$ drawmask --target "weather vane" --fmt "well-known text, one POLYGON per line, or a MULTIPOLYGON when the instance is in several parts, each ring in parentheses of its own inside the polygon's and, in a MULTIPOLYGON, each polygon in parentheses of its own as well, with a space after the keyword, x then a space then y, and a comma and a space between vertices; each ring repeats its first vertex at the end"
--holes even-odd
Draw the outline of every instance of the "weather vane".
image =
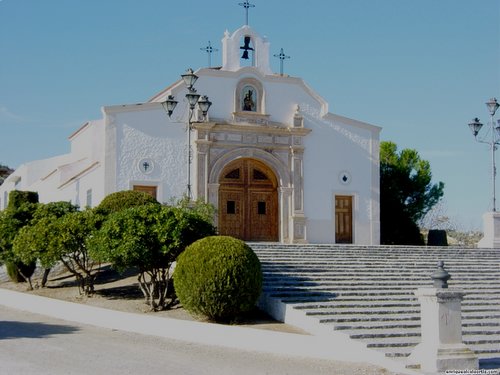
POLYGON ((280 75, 283 76, 283 72, 284 60, 286 59, 290 59, 290 56, 285 55, 284 52, 283 48, 282 47, 279 54, 274 54, 274 57, 276 57, 280 59, 280 75))
POLYGON ((217 49, 212 47, 210 41, 208 41, 208 45, 205 47, 199 49, 206 52, 208 56, 208 66, 210 69, 211 65, 211 57, 212 53, 216 52, 219 50, 217 49))
POLYGON ((247 25, 247 27, 249 23, 248 20, 248 9, 251 8, 255 7, 255 5, 248 2, 250 1, 246 0, 245 1, 245 2, 237 4, 245 8, 246 16, 246 21, 245 25, 247 25))

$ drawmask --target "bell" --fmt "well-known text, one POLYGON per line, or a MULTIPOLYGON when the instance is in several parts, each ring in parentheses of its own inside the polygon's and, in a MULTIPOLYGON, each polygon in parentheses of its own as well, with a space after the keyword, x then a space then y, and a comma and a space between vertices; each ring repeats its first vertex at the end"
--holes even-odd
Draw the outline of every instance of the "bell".
POLYGON ((253 51, 254 50, 251 46, 250 48, 251 38, 252 37, 246 36, 244 38, 244 45, 240 47, 244 52, 243 51, 242 59, 249 59, 249 55, 248 52, 249 50, 253 51))

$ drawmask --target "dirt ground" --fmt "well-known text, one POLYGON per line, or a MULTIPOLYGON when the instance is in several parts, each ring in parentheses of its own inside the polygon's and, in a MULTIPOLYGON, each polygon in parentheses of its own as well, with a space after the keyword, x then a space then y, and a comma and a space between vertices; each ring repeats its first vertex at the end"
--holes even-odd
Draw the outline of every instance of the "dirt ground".
MULTIPOLYGON (((5 274, 0 280, 0 287, 7 289, 83 304, 121 311, 142 314, 153 314, 157 316, 183 320, 199 320, 192 316, 178 304, 169 310, 165 311, 152 312, 144 302, 143 296, 138 284, 136 272, 130 271, 120 274, 108 266, 101 268, 95 284, 95 293, 92 297, 80 296, 74 277, 66 273, 62 269, 50 271, 48 286, 42 288, 38 287, 42 278, 38 270, 32 279, 34 289, 29 292, 27 283, 16 283, 9 281, 5 274)), ((248 326, 254 328, 301 334, 308 334, 300 329, 274 320, 264 312, 256 308, 256 309, 235 323, 240 326, 248 326)))

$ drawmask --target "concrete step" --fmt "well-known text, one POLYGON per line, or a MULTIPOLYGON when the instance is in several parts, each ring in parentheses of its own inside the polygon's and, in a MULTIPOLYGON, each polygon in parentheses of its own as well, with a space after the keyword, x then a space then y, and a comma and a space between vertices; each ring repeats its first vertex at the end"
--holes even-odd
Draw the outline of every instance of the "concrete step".
POLYGON ((447 271, 451 273, 450 287, 457 287, 464 290, 466 295, 462 305, 463 339, 484 359, 500 357, 500 251, 487 249, 441 248, 387 246, 379 247, 361 246, 260 244, 250 244, 260 258, 264 275, 264 293, 272 300, 289 305, 301 317, 293 319, 299 325, 304 321, 304 327, 323 327, 326 332, 343 332, 353 339, 364 343, 368 348, 379 351, 392 358, 403 358, 409 355, 414 347, 420 340, 420 306, 413 292, 420 287, 432 287, 432 281, 429 276, 435 270, 437 260, 444 260, 447 271))
POLYGON ((403 331, 410 330, 408 331, 417 330, 420 332, 420 319, 413 319, 415 320, 397 321, 358 321, 332 322, 329 324, 333 330, 346 331, 354 333, 360 331, 364 332, 367 329, 374 333, 381 331, 389 330, 398 330, 403 331))
POLYGON ((369 308, 346 308, 324 309, 319 310, 315 309, 308 309, 305 315, 312 316, 340 316, 351 315, 355 316, 360 315, 379 315, 383 316, 388 315, 413 314, 420 314, 420 308, 407 307, 403 308, 399 307, 393 307, 389 308, 383 307, 373 307, 369 308))
POLYGON ((347 322, 351 323, 370 322, 381 322, 420 321, 420 316, 412 314, 401 314, 393 316, 373 315, 354 316, 349 314, 339 315, 338 316, 325 318, 327 317, 318 318, 320 323, 343 323, 347 322))
POLYGON ((351 338, 356 339, 371 340, 375 340, 387 338, 392 337, 416 337, 420 338, 421 334, 420 331, 420 327, 407 328, 403 330, 400 328, 374 327, 370 329, 364 328, 356 330, 350 330, 347 332, 351 338))

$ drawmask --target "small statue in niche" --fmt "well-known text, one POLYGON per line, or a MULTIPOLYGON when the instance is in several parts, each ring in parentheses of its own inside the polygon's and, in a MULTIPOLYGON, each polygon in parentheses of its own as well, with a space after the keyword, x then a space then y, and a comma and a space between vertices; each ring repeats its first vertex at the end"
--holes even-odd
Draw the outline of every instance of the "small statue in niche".
POLYGON ((243 111, 255 111, 255 103, 253 99, 253 91, 249 89, 245 95, 244 99, 243 100, 243 111))

